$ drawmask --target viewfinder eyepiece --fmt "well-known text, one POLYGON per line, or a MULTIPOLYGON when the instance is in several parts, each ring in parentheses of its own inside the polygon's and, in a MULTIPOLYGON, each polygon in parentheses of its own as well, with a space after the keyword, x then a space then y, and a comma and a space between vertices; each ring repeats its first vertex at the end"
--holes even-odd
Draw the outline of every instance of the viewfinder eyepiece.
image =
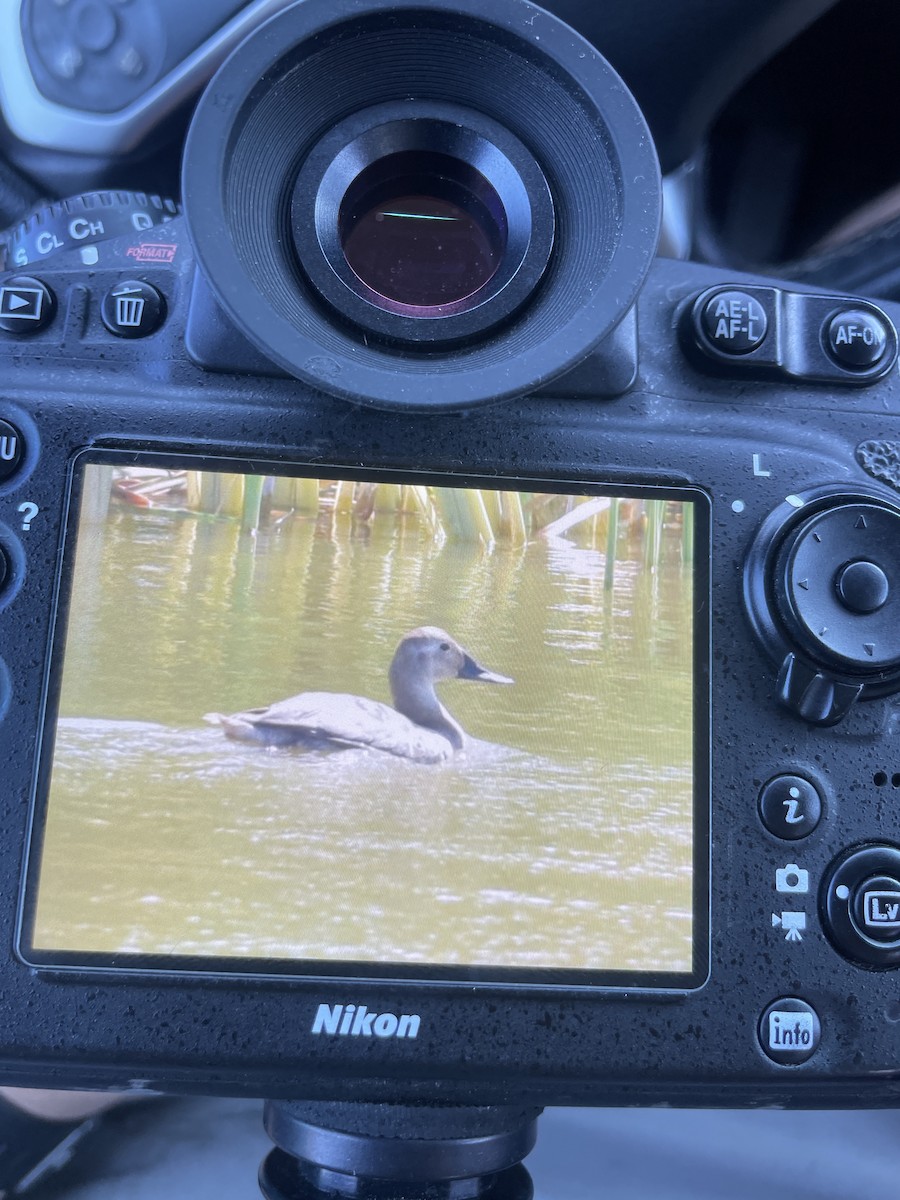
POLYGON ((659 169, 649 131, 624 83, 594 47, 548 11, 522 0, 298 0, 251 35, 222 66, 199 103, 186 144, 183 195, 193 251, 216 302, 238 331, 271 362, 314 388, 352 402, 408 411, 451 410, 526 395, 576 367, 617 328, 635 301, 657 247, 661 206, 659 169))
POLYGON ((557 222, 549 185, 535 158, 519 138, 481 112, 434 101, 400 101, 365 108, 329 130, 302 165, 294 188, 291 213, 295 248, 301 266, 315 290, 342 317, 387 342, 430 347, 478 337, 510 320, 536 293, 552 256, 557 222))

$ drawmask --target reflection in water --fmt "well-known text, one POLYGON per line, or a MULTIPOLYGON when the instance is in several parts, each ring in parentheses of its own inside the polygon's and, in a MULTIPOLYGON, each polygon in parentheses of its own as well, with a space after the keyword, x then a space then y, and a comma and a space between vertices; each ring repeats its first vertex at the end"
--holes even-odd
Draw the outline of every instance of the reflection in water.
POLYGON ((434 543, 415 519, 378 521, 359 538, 350 519, 296 520, 251 539, 231 523, 153 511, 125 515, 114 509, 107 522, 84 526, 79 543, 35 935, 38 948, 103 952, 686 972, 691 966, 692 824, 691 575, 673 560, 650 573, 639 554, 617 561, 614 588, 604 589, 605 555, 560 541, 490 552, 464 542, 434 543), (516 686, 487 689, 447 680, 440 696, 475 739, 463 758, 427 766, 356 750, 331 755, 230 743, 202 721, 209 709, 233 713, 306 690, 346 691, 389 701, 384 667, 403 632, 420 625, 439 625, 516 686))

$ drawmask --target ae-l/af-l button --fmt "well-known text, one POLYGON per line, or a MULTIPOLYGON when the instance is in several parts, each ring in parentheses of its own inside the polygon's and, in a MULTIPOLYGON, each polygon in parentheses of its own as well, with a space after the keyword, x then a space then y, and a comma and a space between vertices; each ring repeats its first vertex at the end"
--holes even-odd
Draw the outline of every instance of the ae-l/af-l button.
POLYGON ((751 293, 735 290, 717 292, 706 303, 701 318, 702 327, 708 340, 715 348, 724 353, 738 355, 750 353, 762 344, 768 331, 768 318, 762 305, 751 293))

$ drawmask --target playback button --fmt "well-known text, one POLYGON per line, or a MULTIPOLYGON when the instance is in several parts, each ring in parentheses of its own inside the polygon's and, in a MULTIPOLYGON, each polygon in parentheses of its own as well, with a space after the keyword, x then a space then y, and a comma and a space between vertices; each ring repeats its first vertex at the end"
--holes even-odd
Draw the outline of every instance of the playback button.
POLYGON ((27 276, 16 276, 6 281, 0 288, 0 329, 9 333, 27 336, 38 332, 50 324, 56 312, 56 299, 51 290, 40 280, 27 276))

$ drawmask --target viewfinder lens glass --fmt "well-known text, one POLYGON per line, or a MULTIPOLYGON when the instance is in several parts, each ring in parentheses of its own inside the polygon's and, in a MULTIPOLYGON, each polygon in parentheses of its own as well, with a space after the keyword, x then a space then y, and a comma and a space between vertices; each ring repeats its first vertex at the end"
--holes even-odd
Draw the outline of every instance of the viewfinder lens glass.
POLYGON ((454 305, 476 294, 495 276, 507 245, 507 219, 499 195, 483 175, 470 165, 449 155, 408 150, 381 158, 360 173, 346 193, 339 217, 341 243, 348 264, 359 279, 377 297, 416 310, 454 305))

